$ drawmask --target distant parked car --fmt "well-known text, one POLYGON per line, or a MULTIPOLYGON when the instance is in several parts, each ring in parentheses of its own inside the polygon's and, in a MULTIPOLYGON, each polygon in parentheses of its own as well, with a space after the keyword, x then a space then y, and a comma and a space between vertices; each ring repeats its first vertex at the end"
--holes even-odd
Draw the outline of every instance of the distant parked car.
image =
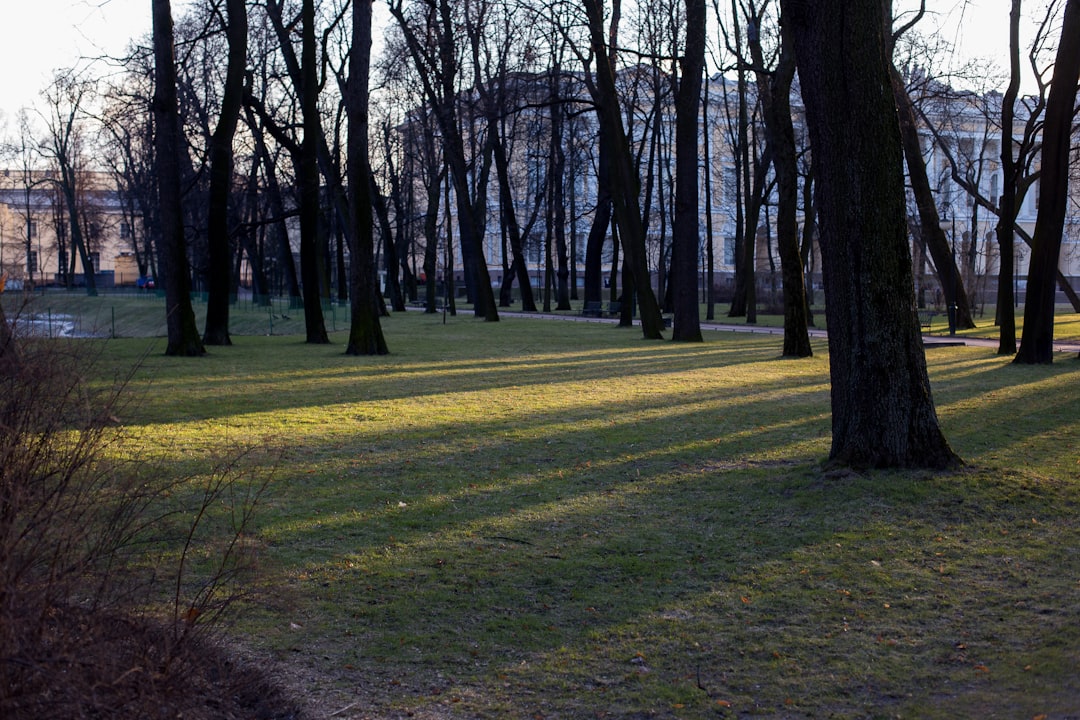
POLYGON ((149 276, 143 276, 139 277, 136 284, 138 288, 142 289, 149 290, 155 289, 156 286, 154 277, 149 276))

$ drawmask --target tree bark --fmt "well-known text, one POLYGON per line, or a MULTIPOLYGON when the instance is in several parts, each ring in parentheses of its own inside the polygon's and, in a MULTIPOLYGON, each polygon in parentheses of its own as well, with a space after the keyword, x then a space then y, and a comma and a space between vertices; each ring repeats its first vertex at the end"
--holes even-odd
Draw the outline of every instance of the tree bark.
POLYGON ((297 171, 297 183, 299 187, 300 260, 306 335, 306 342, 313 344, 329 344, 322 308, 322 290, 320 283, 322 272, 320 265, 321 225, 320 174, 318 164, 318 145, 322 140, 322 125, 319 113, 314 0, 303 0, 300 17, 301 23, 301 81, 299 91, 304 134, 300 146, 297 171))
POLYGON ((602 143, 606 144, 611 161, 610 174, 611 195, 615 219, 619 229, 624 257, 634 278, 634 290, 640 314, 642 331, 645 339, 662 339, 663 322, 659 306, 653 291, 647 265, 644 228, 642 224, 636 173, 619 110, 614 71, 603 32, 603 0, 585 0, 594 59, 597 65, 597 86, 599 94, 597 109, 602 143))
POLYGON ((1068 0, 1065 7, 1061 35, 1046 110, 1042 137, 1041 192, 1027 283, 1023 336, 1014 362, 1021 364, 1051 364, 1053 357, 1056 281, 1066 211, 1068 206, 1069 168, 1075 102, 1080 70, 1080 0, 1068 0))
POLYGON ((1012 0, 1009 25, 1010 39, 1009 48, 1010 70, 1010 81, 1002 100, 1000 152, 1003 182, 996 234, 999 247, 999 268, 997 302, 997 319, 999 327, 998 355, 1011 355, 1017 352, 1013 278, 1015 271, 1015 235, 1014 226, 1018 210, 1017 195, 1019 176, 1023 168, 1014 156, 1013 131, 1014 127, 1015 107, 1020 85, 1019 28, 1021 9, 1021 0, 1012 0))
POLYGON ((898 71, 890 63, 890 78, 897 107, 904 153, 910 182, 920 221, 919 230, 932 259, 948 307, 955 308, 955 325, 957 329, 969 329, 975 327, 969 299, 958 267, 940 224, 940 218, 928 176, 914 111, 909 94, 898 71))
POLYGON ((675 103, 675 211, 673 221, 671 284, 674 309, 672 340, 701 343, 700 312, 698 301, 700 240, 699 215, 699 161, 698 144, 702 75, 704 71, 706 8, 705 0, 686 0, 686 42, 684 54, 680 61, 681 70, 675 103))
POLYGON ((889 75, 884 4, 880 2, 834 3, 827 0, 782 0, 783 19, 792 26, 799 75, 817 173, 820 234, 826 294, 832 388, 832 437, 830 463, 861 468, 909 467, 950 468, 960 463, 940 429, 932 398, 915 304, 910 253, 907 239, 903 163, 899 128, 889 75))
POLYGON ((227 20, 228 59, 219 120, 210 144, 210 179, 207 235, 208 251, 208 300, 203 340, 206 345, 231 345, 229 330, 229 309, 232 295, 230 238, 228 212, 233 170, 233 142, 241 111, 247 56, 247 12, 244 0, 226 0, 227 20))
POLYGON ((348 121, 347 147, 351 230, 350 274, 351 326, 346 353, 352 355, 383 355, 389 352, 380 324, 380 308, 377 298, 378 291, 374 260, 374 233, 372 203, 372 187, 368 149, 370 52, 372 40, 372 0, 353 0, 352 43, 345 99, 348 121))
POLYGON ((197 328, 190 296, 190 276, 182 212, 179 156, 181 149, 171 7, 170 0, 153 0, 153 40, 155 63, 155 91, 153 105, 156 126, 155 147, 158 165, 158 181, 161 228, 159 252, 159 268, 166 298, 167 337, 166 356, 200 356, 206 353, 197 328))
POLYGON ((585 262, 583 273, 583 303, 601 302, 603 294, 603 246, 611 226, 612 206, 610 192, 610 158, 603 144, 597 146, 597 176, 596 181, 597 197, 590 229, 586 239, 585 262))
MULTIPOLYGON (((430 11, 439 18, 426 29, 433 37, 421 41, 408 23, 400 0, 396 0, 390 4, 390 11, 401 28, 443 137, 443 151, 455 197, 463 264, 465 268, 468 290, 473 299, 475 316, 494 323, 499 320, 498 309, 483 248, 481 222, 470 200, 470 168, 465 156, 464 141, 458 121, 456 79, 458 69, 456 40, 453 33, 456 26, 449 0, 431 0, 430 11), (435 43, 435 56, 424 55, 427 42, 435 43)), ((487 161, 483 172, 486 183, 487 161)))
MULTIPOLYGON (((749 44, 754 64, 757 69, 759 91, 769 143, 773 150, 772 157, 778 192, 777 215, 777 242, 781 263, 784 316, 784 337, 782 354, 786 357, 809 357, 813 355, 808 332, 808 317, 802 259, 799 246, 797 211, 798 207, 798 171, 794 129, 791 117, 790 96, 795 70, 795 62, 791 31, 785 23, 780 26, 780 53, 776 68, 770 73, 765 72, 764 57, 760 41, 760 29, 750 35, 749 44)), ((760 18, 755 18, 755 25, 760 26, 760 18)))

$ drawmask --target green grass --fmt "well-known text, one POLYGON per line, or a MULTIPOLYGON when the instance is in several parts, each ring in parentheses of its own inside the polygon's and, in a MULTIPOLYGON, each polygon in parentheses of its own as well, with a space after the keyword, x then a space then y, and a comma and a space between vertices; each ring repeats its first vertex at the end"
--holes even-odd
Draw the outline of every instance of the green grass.
MULTIPOLYGON (((57 329, 64 318, 76 318, 80 332, 98 337, 165 337, 164 297, 128 290, 87 297, 83 291, 52 291, 30 297, 9 293, 0 297, 8 314, 32 315, 46 322, 52 319, 57 329)), ((230 332, 237 336, 303 335, 304 331, 303 308, 290 308, 288 298, 274 298, 269 306, 256 305, 249 299, 235 302, 230 310, 230 332)), ((1080 313, 1072 312, 1071 306, 1059 305, 1055 325, 1055 339, 1066 342, 1080 342, 1080 313)), ((960 336, 997 339, 999 330, 994 324, 994 306, 984 306, 976 316, 976 329, 958 331, 960 336)), ((346 331, 349 325, 349 305, 327 302, 324 308, 325 325, 330 332, 346 331)), ((714 318, 710 323, 745 325, 745 318, 727 317, 728 303, 719 303, 714 306, 714 318)), ((768 327, 783 327, 783 316, 760 313, 755 324, 768 327)), ((197 321, 201 327, 206 312, 205 297, 195 293, 193 303, 197 321)), ((938 336, 947 332, 947 319, 943 309, 935 319, 932 332, 938 336)), ((816 327, 826 328, 826 320, 823 307, 813 307, 816 327)), ((1015 309, 1017 336, 1023 335, 1023 307, 1015 309)), ((464 318, 472 315, 471 306, 460 300, 458 308, 464 318)), ((580 302, 575 302, 573 310, 553 313, 559 315, 580 315, 580 302)), ((700 318, 705 322, 706 308, 704 304, 699 307, 700 318)), ((515 311, 520 306, 516 305, 508 311, 515 311)))
POLYGON ((244 607, 236 631, 238 639, 304 671, 311 692, 348 717, 401 716, 484 718, 671 717, 1061 717, 1080 708, 1080 365, 1069 358, 1049 367, 1015 367, 983 348, 938 348, 927 354, 935 398, 946 434, 968 465, 960 472, 823 473, 830 433, 827 355, 819 340, 812 360, 781 360, 778 337, 714 334, 694 345, 642 341, 638 332, 601 325, 507 319, 497 324, 409 313, 384 321, 392 356, 346 358, 342 333, 328 346, 307 346, 295 337, 245 337, 198 360, 163 358, 159 341, 125 339, 108 342, 99 372, 105 377, 139 362, 124 420, 141 452, 157 453, 190 471, 239 446, 268 442, 284 453, 260 516, 257 542, 264 548, 258 596, 244 607))

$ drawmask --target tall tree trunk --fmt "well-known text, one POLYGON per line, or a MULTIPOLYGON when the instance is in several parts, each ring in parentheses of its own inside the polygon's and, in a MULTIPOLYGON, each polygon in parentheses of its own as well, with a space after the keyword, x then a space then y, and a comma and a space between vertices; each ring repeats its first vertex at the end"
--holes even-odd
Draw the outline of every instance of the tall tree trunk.
POLYGON ((77 252, 82 266, 88 296, 97 296, 96 279, 96 269, 89 254, 79 220, 78 204, 76 194, 76 180, 74 170, 66 165, 62 165, 63 186, 62 191, 65 201, 71 236, 72 253, 71 257, 72 269, 68 276, 73 279, 75 254, 77 252))
POLYGON ((1080 0, 1068 0, 1065 7, 1061 35, 1044 119, 1040 184, 1041 190, 1027 282, 1023 336, 1014 362, 1024 364, 1050 364, 1053 358, 1056 282, 1065 215, 1067 211, 1074 111, 1080 77, 1080 0))
MULTIPOLYGON (((405 18, 401 2, 396 0, 388 8, 401 28, 423 85, 425 94, 434 111, 443 139, 444 155, 455 197, 463 265, 465 269, 468 292, 472 295, 475 315, 493 323, 499 320, 498 309, 483 248, 482 220, 470 200, 470 168, 465 155, 464 141, 458 120, 456 104, 458 98, 456 79, 458 67, 456 42, 454 32, 456 26, 449 0, 432 0, 431 10, 439 16, 436 25, 429 28, 437 38, 437 57, 425 56, 425 46, 416 35, 405 18)), ((478 207, 482 204, 484 191, 478 191, 478 207)), ((483 175, 488 169, 486 160, 483 175)))
POLYGON ((380 191, 373 172, 369 166, 368 170, 369 194, 383 241, 384 265, 386 272, 386 293, 390 298, 391 309, 398 312, 404 312, 406 308, 399 277, 399 265, 395 240, 389 216, 389 211, 385 198, 380 191))
POLYGON ((317 68, 314 0, 303 0, 301 11, 301 109, 304 133, 298 160, 297 179, 299 185, 300 255, 306 336, 306 341, 311 344, 329 344, 322 307, 323 288, 319 285, 323 274, 320 248, 322 244, 321 193, 320 174, 318 164, 318 146, 322 134, 318 103, 318 75, 317 68))
POLYGON ((700 242, 699 231, 699 161, 698 144, 702 75, 704 71, 706 8, 705 0, 686 0, 686 42, 684 55, 680 60, 680 74, 675 103, 675 211, 673 221, 671 284, 674 306, 673 341, 702 342, 698 296, 700 242))
POLYGON ((647 265, 644 228, 642 223, 638 192, 637 177, 619 110, 614 73, 603 31, 604 6, 602 0, 585 0, 594 58, 597 64, 597 85, 600 101, 597 105, 601 142, 606 144, 611 159, 610 186, 615 219, 619 229, 624 258, 633 275, 635 296, 640 310, 642 332, 646 339, 662 339, 663 322, 659 306, 652 288, 647 265))
POLYGON ((714 242, 715 238, 713 216, 713 199, 711 141, 711 130, 709 124, 709 94, 710 80, 706 78, 704 86, 704 95, 702 103, 702 133, 704 165, 704 183, 706 211, 706 292, 705 296, 706 310, 706 320, 711 321, 715 319, 715 257, 714 242))
POLYGON ((232 294, 231 257, 228 212, 233 170, 233 141, 240 116, 247 57, 247 12, 244 0, 226 0, 227 15, 226 34, 228 42, 228 59, 219 120, 210 143, 210 177, 207 237, 209 258, 208 279, 208 300, 203 340, 206 345, 231 345, 229 330, 229 310, 232 294))
POLYGON ((372 204, 372 182, 368 151, 370 53, 372 38, 372 0, 354 0, 351 50, 345 100, 348 119, 347 153, 352 232, 350 272, 351 326, 346 353, 352 355, 381 355, 389 352, 380 324, 380 307, 377 301, 378 291, 374 260, 374 234, 372 204))
POLYGON ((1000 151, 1003 181, 996 234, 999 246, 999 268, 996 316, 999 327, 998 355, 1011 355, 1017 352, 1013 278, 1015 271, 1015 235, 1014 226, 1018 210, 1017 203, 1018 179, 1022 169, 1014 156, 1014 143, 1013 139, 1015 107, 1020 85, 1019 27, 1021 12, 1021 0, 1012 0, 1011 4, 1009 25, 1010 39, 1009 45, 1010 81, 1002 100, 1001 119, 1001 138, 1000 151))
POLYGON ((556 294, 556 310, 571 310, 570 301, 568 251, 566 236, 565 184, 566 158, 564 147, 564 107, 560 100, 561 95, 560 86, 562 75, 562 66, 557 62, 552 72, 551 92, 552 96, 550 107, 551 116, 550 174, 550 199, 549 212, 552 216, 554 235, 556 294))
POLYGON ((896 68, 890 65, 890 80, 898 111, 903 147, 909 178, 919 217, 919 232, 933 261, 939 283, 942 288, 947 306, 955 313, 954 320, 956 329, 969 329, 975 327, 969 299, 958 267, 940 224, 940 218, 927 172, 914 109, 903 80, 896 68))
POLYGON ((811 357, 812 353, 809 337, 802 258, 799 249, 797 212, 798 206, 798 168, 793 125, 791 119, 790 94, 795 71, 795 61, 790 27, 781 23, 780 53, 776 68, 771 74, 765 72, 764 56, 758 33, 751 33, 749 44, 754 63, 758 70, 758 86, 764 114, 766 132, 773 151, 773 162, 778 192, 777 217, 777 241, 781 262, 783 291, 784 325, 783 356, 788 357, 811 357))
POLYGON ((783 19, 792 26, 799 74, 817 172, 819 216, 826 292, 832 389, 832 463, 856 467, 954 467, 959 461, 941 432, 932 398, 915 304, 911 258, 907 239, 903 163, 899 128, 889 76, 884 2, 834 3, 829 0, 782 0, 783 19))
MULTIPOLYGON (((756 154, 751 151, 751 140, 748 101, 747 63, 739 61, 737 71, 737 108, 734 152, 736 173, 735 182, 737 186, 736 235, 734 254, 734 293, 728 317, 745 317, 748 323, 756 322, 756 269, 755 265, 757 222, 760 211, 760 202, 751 200, 761 195, 752 189, 751 170, 751 156, 756 154)), ((732 17, 736 56, 742 58, 742 41, 739 4, 736 0, 732 0, 732 17)), ((767 167, 766 163, 761 163, 761 167, 767 167)), ((759 178, 760 171, 754 176, 759 178)))
POLYGON ((190 277, 182 211, 179 155, 182 149, 179 123, 171 9, 170 0, 153 0, 153 39, 155 63, 155 91, 153 105, 156 126, 155 149, 157 159, 161 233, 159 249, 159 268, 165 291, 167 339, 166 356, 200 356, 206 353, 198 331, 190 296, 190 277))
POLYGON ((437 309, 438 249, 438 220, 441 185, 443 181, 445 169, 437 163, 434 150, 434 143, 429 136, 424 140, 431 154, 425 156, 426 206, 424 212, 423 232, 425 245, 423 267, 426 276, 425 291, 425 308, 427 313, 435 313, 437 309))
MULTIPOLYGON (((502 136, 499 130, 497 119, 493 113, 488 119, 488 131, 491 135, 492 149, 500 198, 500 206, 504 227, 507 234, 512 255, 511 268, 520 288, 522 303, 522 311, 535 312, 537 308, 525 258, 521 229, 514 206, 510 176, 509 162, 502 136)), ((508 277, 504 282, 508 285, 513 281, 508 277)))
POLYGON ((603 246, 611 226, 612 206, 609 188, 610 184, 610 158, 603 144, 597 148, 597 197, 590 229, 586 239, 585 262, 583 273, 583 303, 601 302, 603 293, 603 246))

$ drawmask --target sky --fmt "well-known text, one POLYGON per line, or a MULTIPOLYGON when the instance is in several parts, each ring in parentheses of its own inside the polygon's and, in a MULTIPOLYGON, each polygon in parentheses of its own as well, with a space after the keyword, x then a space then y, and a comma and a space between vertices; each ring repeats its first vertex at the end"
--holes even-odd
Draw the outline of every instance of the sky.
MULTIPOLYGON (((49 84, 55 68, 86 66, 91 58, 122 55, 131 40, 148 37, 151 27, 151 0, 6 0, 3 27, 0 31, 0 115, 12 122, 19 109, 40 103, 40 92, 49 84)), ((1007 43, 1006 19, 1010 0, 975 0, 966 11, 961 34, 952 29, 950 40, 958 44, 961 51, 982 56, 1003 56, 1007 43)), ((945 21, 951 20, 954 24, 959 15, 959 0, 927 0, 927 8, 945 21)), ((174 15, 180 15, 187 0, 173 0, 174 15)), ((896 0, 896 7, 917 4, 914 0, 896 0)))

